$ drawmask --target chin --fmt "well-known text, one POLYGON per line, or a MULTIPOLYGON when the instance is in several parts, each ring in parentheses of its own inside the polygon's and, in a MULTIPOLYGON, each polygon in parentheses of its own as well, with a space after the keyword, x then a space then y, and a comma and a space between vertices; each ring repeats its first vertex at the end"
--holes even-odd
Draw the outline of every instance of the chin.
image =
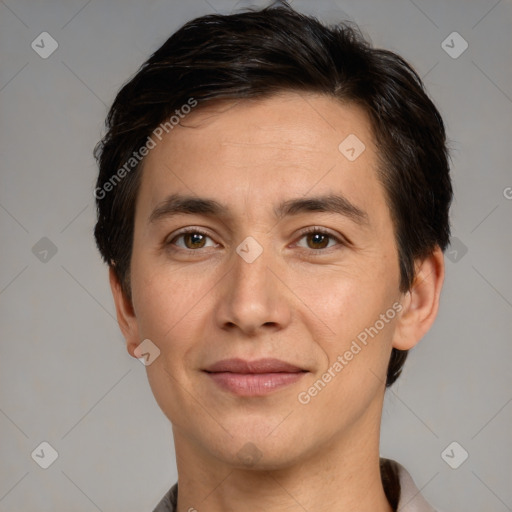
POLYGON ((253 423, 250 429, 246 424, 247 428, 236 431, 230 430, 232 437, 225 435, 218 443, 212 442, 211 438, 203 439, 203 446, 217 458, 226 464, 235 468, 262 471, 284 469, 296 463, 307 450, 307 446, 303 435, 294 435, 288 428, 277 432, 276 426, 278 423, 272 422, 272 428, 258 426, 253 423))

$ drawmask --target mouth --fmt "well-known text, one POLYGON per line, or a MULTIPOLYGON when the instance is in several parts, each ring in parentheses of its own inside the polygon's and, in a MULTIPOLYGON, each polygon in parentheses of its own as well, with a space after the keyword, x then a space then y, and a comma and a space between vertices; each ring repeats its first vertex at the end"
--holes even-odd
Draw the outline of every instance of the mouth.
POLYGON ((308 371, 286 362, 275 359, 261 359, 253 361, 248 361, 240 359, 228 359, 217 362, 204 370, 207 376, 224 391, 228 391, 239 396, 262 396, 291 385, 299 381, 308 371))

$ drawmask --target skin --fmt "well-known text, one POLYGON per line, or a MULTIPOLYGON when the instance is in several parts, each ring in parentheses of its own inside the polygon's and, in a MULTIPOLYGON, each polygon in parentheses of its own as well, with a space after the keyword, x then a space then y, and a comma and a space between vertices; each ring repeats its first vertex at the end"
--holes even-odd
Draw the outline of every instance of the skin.
POLYGON ((377 178, 377 155, 369 120, 361 108, 319 95, 287 92, 266 99, 237 101, 198 109, 185 118, 146 157, 136 208, 131 272, 132 302, 127 299, 112 269, 110 277, 118 318, 130 355, 146 337, 160 349, 160 355, 146 370, 156 401, 172 423, 179 478, 178 511, 323 511, 327 510, 390 511, 379 476, 379 435, 386 374, 391 348, 411 349, 429 329, 436 316, 444 273, 443 254, 438 248, 424 260, 416 262, 417 276, 411 291, 401 294, 397 247, 384 189, 377 178), (277 358, 307 370, 298 382, 264 396, 240 397, 218 387, 202 369, 217 361, 235 357, 251 360, 267 357, 277 358), (308 404, 298 402, 298 393, 308 390, 351 344, 358 334, 373 325, 398 300, 402 309, 308 404), (284 200, 340 193, 367 215, 366 224, 337 213, 309 211, 276 219, 272 209, 284 200), (184 213, 150 222, 150 215, 171 193, 214 199, 230 208, 221 218, 184 213), (337 147, 351 133, 365 143, 366 150, 351 163, 337 147), (248 235, 256 239, 264 252, 249 264, 235 250, 248 235), (209 236, 201 238, 177 237, 179 230, 186 227, 202 228, 209 236), (311 226, 327 230, 333 237, 304 236, 300 231, 311 226))

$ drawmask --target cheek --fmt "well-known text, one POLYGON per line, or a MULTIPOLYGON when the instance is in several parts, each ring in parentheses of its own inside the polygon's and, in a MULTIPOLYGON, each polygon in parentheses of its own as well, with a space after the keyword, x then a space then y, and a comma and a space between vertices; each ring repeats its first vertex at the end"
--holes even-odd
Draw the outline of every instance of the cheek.
POLYGON ((150 338, 161 339, 174 328, 173 327, 184 314, 188 304, 193 298, 193 290, 179 273, 179 269, 171 273, 161 263, 150 257, 147 253, 139 255, 135 250, 132 260, 132 290, 134 310, 141 335, 150 338))
POLYGON ((186 281, 180 279, 179 283, 164 276, 145 282, 143 288, 138 288, 134 307, 140 333, 140 335, 166 343, 171 339, 175 339, 176 333, 180 331, 181 324, 190 322, 196 312, 194 306, 200 299, 199 293, 201 289, 188 286, 186 281))
POLYGON ((167 367, 173 374, 182 372, 189 365, 193 352, 197 350, 199 341, 205 337, 205 332, 208 332, 206 325, 211 319, 211 296, 209 292, 215 285, 221 274, 212 270, 196 268, 192 270, 176 265, 169 265, 146 253, 133 259, 132 285, 134 301, 134 308, 141 339, 150 338, 160 349, 167 367))
POLYGON ((193 385, 190 381, 191 354, 196 346, 204 311, 201 300, 205 293, 204 281, 200 284, 197 278, 193 279, 178 270, 171 271, 165 268, 158 267, 155 261, 144 261, 134 258, 132 281, 134 307, 141 339, 148 338, 158 346, 160 354, 153 364, 147 367, 147 377, 154 396, 161 409, 168 417, 171 422, 181 421, 178 411, 185 409, 188 395, 183 389, 192 389, 193 385))
POLYGON ((317 336, 315 341, 326 356, 316 374, 312 376, 299 399, 300 403, 311 401, 312 410, 323 411, 328 410, 332 413, 331 421, 335 424, 341 424, 348 417, 357 418, 363 415, 384 385, 391 352, 392 340, 396 314, 391 297, 385 291, 385 285, 380 289, 373 288, 373 294, 357 293, 358 287, 343 288, 351 293, 332 298, 333 310, 329 323, 336 333, 329 337, 317 336))
POLYGON ((392 308, 398 299, 398 273, 392 268, 388 267, 388 263, 382 258, 380 264, 376 261, 372 264, 363 268, 346 270, 335 269, 332 273, 320 275, 315 279, 301 277, 301 285, 297 285, 298 292, 307 308, 302 308, 304 315, 303 321, 308 324, 310 331, 315 334, 314 339, 326 355, 329 365, 346 354, 350 368, 345 374, 362 376, 361 369, 365 365, 364 379, 366 378, 368 367, 372 367, 378 375, 386 365, 390 351, 396 315, 396 310, 392 308))
POLYGON ((292 288, 298 298, 297 307, 311 322, 315 322, 325 333, 325 339, 331 342, 346 339, 347 335, 357 334, 357 330, 366 327, 369 321, 375 321, 375 317, 389 306, 387 302, 392 294, 388 293, 390 287, 389 276, 385 277, 383 272, 376 272, 377 268, 373 265, 369 267, 351 265, 344 268, 340 267, 334 268, 329 271, 317 271, 313 273, 297 273, 289 278, 293 284, 292 288))

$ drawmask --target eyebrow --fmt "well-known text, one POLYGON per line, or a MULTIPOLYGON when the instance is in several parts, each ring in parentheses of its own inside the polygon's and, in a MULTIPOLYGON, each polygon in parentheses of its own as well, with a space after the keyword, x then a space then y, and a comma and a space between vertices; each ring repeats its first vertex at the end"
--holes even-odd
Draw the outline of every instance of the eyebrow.
MULTIPOLYGON (((280 220, 287 216, 291 216, 306 212, 322 212, 339 214, 346 217, 360 225, 367 225, 369 221, 368 214, 348 200, 345 196, 336 194, 306 198, 288 199, 273 209, 276 218, 280 220)), ((152 212, 147 223, 155 223, 163 219, 182 214, 197 214, 212 217, 228 217, 230 213, 229 207, 209 198, 202 198, 177 194, 172 194, 160 203, 152 212)))

